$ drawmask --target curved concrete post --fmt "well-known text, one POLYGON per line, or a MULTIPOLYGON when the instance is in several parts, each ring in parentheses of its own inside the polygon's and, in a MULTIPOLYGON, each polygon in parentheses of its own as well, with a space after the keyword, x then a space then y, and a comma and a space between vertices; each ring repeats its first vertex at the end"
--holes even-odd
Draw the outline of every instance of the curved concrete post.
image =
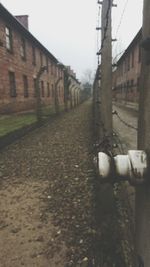
POLYGON ((58 90, 58 85, 60 81, 61 79, 62 81, 62 77, 58 78, 58 79, 55 84, 55 92, 54 96, 55 102, 55 110, 56 114, 59 114, 59 110, 60 112, 59 107, 59 101, 58 96, 58 92, 57 88, 58 90))
POLYGON ((44 66, 42 67, 41 67, 37 74, 36 81, 36 95, 37 99, 36 104, 36 112, 37 122, 40 123, 41 123, 42 119, 42 110, 41 101, 40 90, 39 81, 41 76, 47 68, 48 67, 44 66))

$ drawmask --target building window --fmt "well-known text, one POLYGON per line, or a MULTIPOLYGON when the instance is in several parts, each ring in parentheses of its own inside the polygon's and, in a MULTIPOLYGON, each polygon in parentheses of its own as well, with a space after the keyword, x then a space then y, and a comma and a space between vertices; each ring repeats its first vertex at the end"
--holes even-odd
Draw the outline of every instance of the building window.
POLYGON ((17 96, 16 91, 16 86, 15 77, 15 73, 10 71, 9 70, 9 75, 10 89, 10 96, 12 97, 16 97, 17 96))
POLYGON ((121 77, 123 74, 123 62, 121 65, 121 77))
POLYGON ((49 61, 49 69, 51 75, 51 61, 49 61))
POLYGON ((13 52, 13 48, 12 37, 12 32, 10 28, 8 27, 5 28, 6 40, 6 48, 9 52, 13 52))
POLYGON ((138 62, 141 62, 141 46, 139 44, 138 53, 138 62))
POLYGON ((41 81, 41 96, 44 97, 44 83, 45 82, 41 81))
POLYGON ((40 63, 42 67, 43 65, 43 56, 41 51, 40 53, 40 63))
POLYGON ((127 59, 127 69, 129 72, 130 68, 130 54, 127 59))
POLYGON ((46 56, 46 62, 47 72, 47 74, 49 70, 48 59, 46 56))
POLYGON ((35 48, 36 47, 32 46, 32 64, 35 65, 36 65, 36 55, 35 48))
POLYGON ((37 87, 36 83, 37 81, 35 77, 33 80, 34 96, 35 97, 37 97, 37 90, 36 85, 37 87))
POLYGON ((134 66, 134 49, 132 52, 132 69, 134 66))
POLYGON ((59 92, 58 90, 59 94, 58 92, 60 98, 61 94, 61 89, 59 85, 59 92))
POLYGON ((55 64, 54 66, 54 74, 56 77, 57 73, 57 68, 55 64))
POLYGON ((60 68, 56 67, 56 77, 59 77, 59 69, 60 68))
POLYGON ((129 92, 129 84, 130 84, 128 80, 127 82, 127 92, 129 92))
POLYGON ((28 80, 26 75, 23 75, 23 79, 24 93, 24 97, 28 97, 29 96, 28 89, 28 80))
POLYGON ((126 57, 125 62, 125 72, 129 71, 128 70, 128 59, 126 57))
POLYGON ((54 99, 54 85, 52 83, 52 96, 54 99))
POLYGON ((24 60, 26 60, 26 46, 25 39, 23 38, 21 38, 21 49, 20 47, 21 53, 21 58, 24 60))
POLYGON ((127 72, 126 71, 126 61, 124 61, 123 64, 123 73, 127 72))
POLYGON ((134 82, 134 80, 131 80, 130 86, 131 90, 129 91, 133 92, 134 82))
POLYGON ((51 75, 53 75, 53 63, 51 63, 51 75))
POLYGON ((59 77, 61 77, 61 69, 59 67, 59 77))
POLYGON ((137 80, 137 92, 141 91, 140 90, 140 77, 138 77, 137 80))
POLYGON ((48 82, 47 85, 47 97, 50 97, 50 87, 48 82))

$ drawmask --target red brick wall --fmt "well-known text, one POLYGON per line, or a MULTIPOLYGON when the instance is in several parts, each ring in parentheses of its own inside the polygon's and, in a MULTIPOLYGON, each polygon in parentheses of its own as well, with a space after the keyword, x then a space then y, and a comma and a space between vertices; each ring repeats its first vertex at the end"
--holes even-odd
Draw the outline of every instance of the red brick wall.
POLYGON ((113 82, 114 80, 113 86, 115 90, 113 94, 114 99, 131 101, 132 102, 138 102, 139 96, 139 89, 137 83, 138 79, 140 76, 141 66, 141 62, 139 62, 139 47, 140 41, 139 39, 136 44, 134 44, 131 49, 130 48, 123 59, 119 64, 114 74, 114 77, 113 82), (132 66, 132 53, 134 53, 134 63, 132 66), (133 81, 133 86, 131 86, 131 81, 133 81), (127 83, 129 83, 129 86, 127 86, 127 83), (128 61, 129 63, 129 69, 128 66, 128 61), (124 86, 126 83, 126 87, 124 86))
MULTIPOLYGON (((7 21, 3 21, 0 17, 0 40, 3 44, 3 46, 0 46, 0 111, 5 113, 10 112, 16 112, 24 110, 33 109, 35 105, 36 101, 34 94, 34 89, 33 80, 36 76, 39 70, 41 65, 40 58, 40 53, 42 53, 43 61, 43 65, 46 65, 46 53, 35 46, 36 56, 36 65, 34 66, 32 62, 32 42, 25 38, 26 46, 26 62, 21 57, 20 46, 21 48, 21 40, 22 34, 14 28, 7 24, 7 21), (5 26, 8 25, 12 29, 13 47, 13 54, 6 50, 5 26), (16 83, 16 87, 17 97, 10 97, 10 88, 8 72, 11 71, 15 73, 16 83), (24 75, 28 76, 29 97, 24 97, 23 76, 24 75)), ((55 89, 55 83, 59 77, 63 75, 62 71, 56 71, 56 63, 52 62, 52 59, 48 58, 48 72, 46 71, 42 74, 41 79, 44 83, 44 96, 42 99, 43 104, 47 105, 51 105, 54 103, 52 91, 52 85, 55 89), (49 83, 50 89, 50 97, 47 96, 47 83, 49 83), (53 66, 53 72, 52 69, 52 64, 53 66)), ((63 105, 64 95, 64 91, 63 79, 59 84, 60 88, 59 101, 63 105)))

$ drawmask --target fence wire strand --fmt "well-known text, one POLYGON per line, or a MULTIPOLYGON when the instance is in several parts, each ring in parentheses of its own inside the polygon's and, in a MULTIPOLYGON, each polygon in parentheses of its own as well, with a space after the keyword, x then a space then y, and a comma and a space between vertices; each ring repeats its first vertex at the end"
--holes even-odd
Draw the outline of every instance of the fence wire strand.
POLYGON ((128 127, 137 131, 138 129, 139 128, 135 127, 128 123, 120 117, 120 116, 116 110, 115 112, 114 110, 113 115, 116 115, 122 123, 128 127))

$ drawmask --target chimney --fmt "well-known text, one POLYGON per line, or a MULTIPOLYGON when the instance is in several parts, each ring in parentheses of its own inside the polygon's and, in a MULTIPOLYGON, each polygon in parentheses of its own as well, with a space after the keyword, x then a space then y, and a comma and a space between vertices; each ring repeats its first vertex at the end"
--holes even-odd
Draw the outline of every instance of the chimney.
POLYGON ((29 30, 28 25, 28 15, 19 15, 14 17, 27 29, 28 30, 29 30))

